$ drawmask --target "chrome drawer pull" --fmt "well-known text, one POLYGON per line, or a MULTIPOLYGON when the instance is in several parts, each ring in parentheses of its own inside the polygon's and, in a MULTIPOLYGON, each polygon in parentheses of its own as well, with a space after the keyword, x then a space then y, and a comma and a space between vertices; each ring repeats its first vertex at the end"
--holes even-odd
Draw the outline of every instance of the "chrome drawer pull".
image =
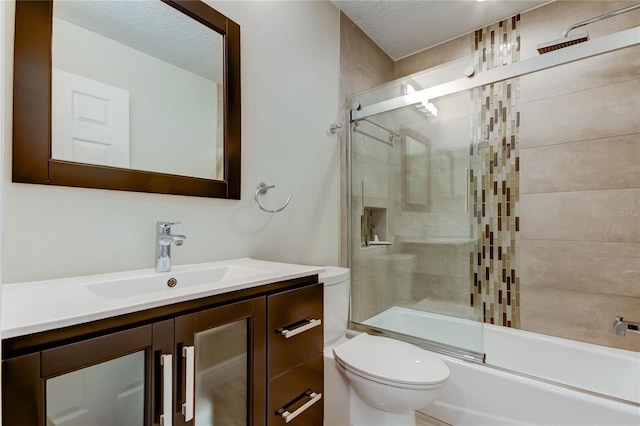
POLYGON ((183 349, 183 356, 186 360, 185 387, 185 403, 182 404, 182 413, 185 418, 185 422, 192 420, 194 416, 194 393, 195 369, 194 346, 185 346, 183 349))
POLYGON ((322 323, 321 319, 307 319, 307 324, 303 325, 304 326, 297 327, 291 330, 287 328, 282 329, 278 330, 281 335, 288 339, 289 338, 313 328, 321 325, 322 323))
POLYGON ((322 399, 322 394, 310 391, 308 391, 304 394, 311 399, 308 401, 293 412, 292 413, 283 408, 276 412, 284 419, 285 423, 288 423, 294 419, 305 411, 317 402, 322 399))

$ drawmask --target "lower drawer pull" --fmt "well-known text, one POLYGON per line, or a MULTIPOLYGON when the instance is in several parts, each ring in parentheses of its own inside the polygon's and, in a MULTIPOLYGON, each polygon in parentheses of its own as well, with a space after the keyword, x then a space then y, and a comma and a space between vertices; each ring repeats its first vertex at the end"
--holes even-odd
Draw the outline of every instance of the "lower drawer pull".
POLYGON ((288 423, 294 419, 305 411, 317 402, 322 399, 322 394, 311 391, 307 391, 303 396, 311 399, 292 412, 290 412, 284 408, 282 408, 276 412, 284 419, 285 423, 288 423))
POLYGON ((300 326, 292 329, 287 328, 279 329, 278 332, 286 338, 290 338, 296 335, 318 326, 322 324, 322 319, 308 319, 304 321, 306 324, 300 326))

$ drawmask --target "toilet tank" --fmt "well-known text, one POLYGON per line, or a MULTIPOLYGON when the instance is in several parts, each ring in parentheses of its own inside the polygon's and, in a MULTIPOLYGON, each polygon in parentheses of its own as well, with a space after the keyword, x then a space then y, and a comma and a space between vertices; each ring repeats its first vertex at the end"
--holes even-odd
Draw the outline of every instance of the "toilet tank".
POLYGON ((319 274, 319 281, 324 283, 324 342, 325 346, 344 336, 347 328, 349 311, 350 283, 350 269, 341 267, 327 266, 325 272, 319 274))

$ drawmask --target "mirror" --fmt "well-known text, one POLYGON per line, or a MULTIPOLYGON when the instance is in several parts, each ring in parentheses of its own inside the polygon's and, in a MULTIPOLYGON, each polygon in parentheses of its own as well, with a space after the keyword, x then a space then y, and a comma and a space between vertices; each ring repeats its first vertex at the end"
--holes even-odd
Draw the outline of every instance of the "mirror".
POLYGON ((21 182, 236 199, 240 199, 240 115, 239 26, 200 1, 156 1, 134 2, 112 1, 17 1, 16 6, 16 40, 15 44, 13 182, 21 182))
POLYGON ((430 164, 431 160, 430 145, 429 140, 423 136, 415 132, 406 129, 401 133, 402 149, 403 181, 404 209, 408 211, 428 211, 430 206, 431 176, 431 169, 430 164))
POLYGON ((194 20, 186 19, 183 13, 160 1, 54 1, 52 35, 52 123, 51 142, 53 159, 223 180, 222 151, 222 98, 224 84, 223 36, 194 20))

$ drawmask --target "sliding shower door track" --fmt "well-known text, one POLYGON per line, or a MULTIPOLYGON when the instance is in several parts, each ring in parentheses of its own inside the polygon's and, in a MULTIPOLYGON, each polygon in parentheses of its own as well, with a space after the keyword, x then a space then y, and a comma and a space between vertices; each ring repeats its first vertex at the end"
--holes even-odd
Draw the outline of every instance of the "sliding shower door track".
POLYGON ((359 110, 350 110, 350 122, 356 122, 372 116, 463 91, 524 75, 587 58, 603 54, 635 45, 640 43, 640 26, 639 26, 582 43, 547 53, 543 55, 532 57, 500 67, 449 82, 366 106, 362 106, 359 110))
POLYGON ((364 332, 368 334, 392 338, 410 343, 427 350, 447 356, 469 362, 480 364, 484 364, 486 356, 484 353, 477 352, 457 347, 434 341, 420 338, 413 336, 363 324, 351 322, 348 332, 364 332))

